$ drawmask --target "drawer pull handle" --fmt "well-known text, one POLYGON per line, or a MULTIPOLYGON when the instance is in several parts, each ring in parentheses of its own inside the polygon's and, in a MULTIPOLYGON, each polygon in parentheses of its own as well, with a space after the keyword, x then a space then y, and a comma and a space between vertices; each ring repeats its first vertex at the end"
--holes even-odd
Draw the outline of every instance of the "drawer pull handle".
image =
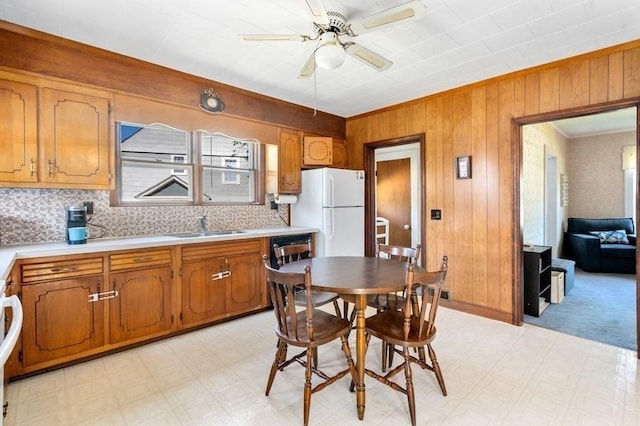
POLYGON ((118 297, 118 291, 116 290, 106 292, 89 294, 88 298, 88 302, 91 303, 103 300, 110 299, 118 297))
POLYGON ((48 172, 50 178, 51 176, 52 178, 54 169, 55 163, 55 162, 50 159, 48 161, 48 172))
POLYGON ((217 280, 226 278, 231 276, 231 271, 220 271, 222 272, 212 274, 211 279, 213 280, 217 280))
POLYGON ((138 257, 133 259, 133 262, 137 262, 138 263, 143 262, 147 262, 153 260, 153 257, 149 256, 145 256, 143 257, 138 257))
POLYGON ((34 166, 35 162, 33 158, 31 158, 30 161, 29 170, 30 168, 30 176, 34 176, 34 170, 35 172, 34 166))
POLYGON ((76 265, 72 265, 70 266, 65 266, 61 267, 51 268, 51 272, 55 273, 66 272, 74 272, 78 270, 78 266, 76 265))

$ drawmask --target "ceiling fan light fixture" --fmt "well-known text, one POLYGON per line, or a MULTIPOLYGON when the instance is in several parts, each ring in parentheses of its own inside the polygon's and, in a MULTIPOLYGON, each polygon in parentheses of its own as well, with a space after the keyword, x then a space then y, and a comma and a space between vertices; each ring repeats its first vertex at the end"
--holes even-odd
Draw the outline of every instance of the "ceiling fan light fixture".
POLYGON ((327 32, 321 35, 320 40, 321 46, 315 51, 315 61, 318 66, 325 69, 333 69, 339 67, 344 63, 345 55, 345 51, 338 39, 336 34, 332 32, 327 32))

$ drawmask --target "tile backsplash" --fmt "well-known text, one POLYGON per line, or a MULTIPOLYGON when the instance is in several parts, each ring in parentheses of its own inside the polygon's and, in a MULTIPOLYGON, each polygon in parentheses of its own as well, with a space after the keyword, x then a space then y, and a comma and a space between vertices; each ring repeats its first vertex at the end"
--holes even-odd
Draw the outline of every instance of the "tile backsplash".
POLYGON ((117 237, 155 235, 169 233, 198 231, 197 217, 206 214, 208 229, 242 229, 279 227, 288 225, 288 210, 286 205, 280 205, 278 210, 271 210, 269 205, 213 206, 118 207, 109 207, 109 191, 89 190, 0 188, 0 245, 45 242, 57 242, 65 240, 66 207, 72 205, 80 205, 85 201, 92 201, 94 205, 94 214, 90 217, 88 229, 92 236, 117 237))

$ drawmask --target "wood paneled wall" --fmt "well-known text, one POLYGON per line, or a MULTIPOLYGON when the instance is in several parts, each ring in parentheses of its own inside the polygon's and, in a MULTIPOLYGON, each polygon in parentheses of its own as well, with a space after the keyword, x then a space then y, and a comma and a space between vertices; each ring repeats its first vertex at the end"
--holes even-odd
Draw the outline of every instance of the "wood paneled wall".
POLYGON ((345 139, 345 118, 321 112, 314 114, 312 109, 238 88, 173 70, 146 62, 9 23, 0 20, 0 66, 32 73, 38 76, 58 78, 74 83, 88 85, 128 95, 141 96, 159 103, 182 106, 200 115, 202 120, 226 122, 226 117, 297 129, 311 133, 345 139), (207 88, 213 88, 224 101, 226 106, 223 114, 213 116, 198 109, 200 94, 207 88))
POLYGON ((514 118, 561 110, 578 109, 603 103, 640 98, 640 40, 622 45, 496 78, 347 119, 348 163, 350 168, 363 168, 363 146, 368 143, 424 133, 426 144, 423 160, 426 168, 426 184, 423 195, 426 201, 426 211, 442 209, 442 221, 433 221, 426 217, 425 256, 427 268, 436 268, 442 255, 448 255, 450 268, 447 278, 452 307, 517 324, 522 311, 513 295, 520 293, 515 288, 520 271, 519 255, 522 241, 518 227, 519 201, 516 197, 519 167, 514 165, 520 158, 521 143, 513 137, 514 118), (458 180, 455 176, 455 157, 472 155, 472 179, 458 180))

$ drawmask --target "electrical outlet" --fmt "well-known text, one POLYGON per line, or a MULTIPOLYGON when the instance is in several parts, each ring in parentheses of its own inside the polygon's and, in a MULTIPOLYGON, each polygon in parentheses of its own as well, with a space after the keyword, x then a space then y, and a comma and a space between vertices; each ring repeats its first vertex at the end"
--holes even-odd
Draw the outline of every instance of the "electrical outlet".
POLYGON ((91 201, 87 201, 83 202, 83 204, 86 208, 86 212, 88 215, 92 215, 94 212, 94 203, 91 201))
MULTIPOLYGON (((449 290, 443 289, 441 291, 441 299, 448 300, 449 298, 449 290)), ((431 296, 435 295, 434 294, 434 289, 432 288, 428 288, 428 294, 431 296)))

